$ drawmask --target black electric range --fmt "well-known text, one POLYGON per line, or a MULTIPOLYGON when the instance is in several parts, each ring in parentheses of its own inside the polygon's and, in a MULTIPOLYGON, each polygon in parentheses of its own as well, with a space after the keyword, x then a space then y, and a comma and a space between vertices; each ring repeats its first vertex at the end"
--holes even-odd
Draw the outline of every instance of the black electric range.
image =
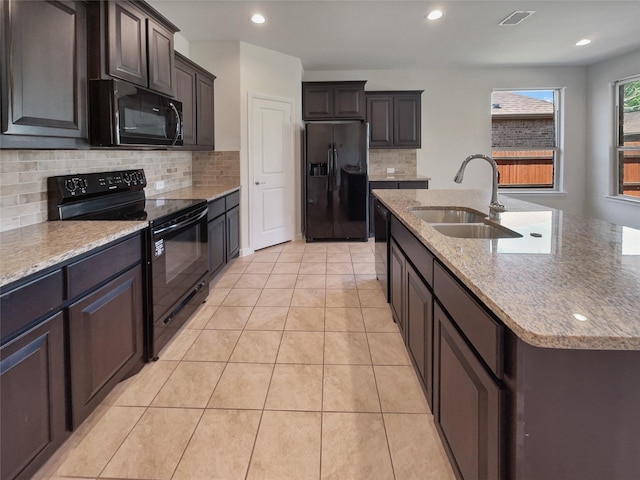
POLYGON ((145 197, 146 177, 142 169, 121 171, 67 175, 48 178, 48 206, 49 220, 147 221, 149 225, 144 234, 144 253, 145 339, 147 360, 155 360, 163 347, 208 295, 207 200, 175 200, 149 199, 145 197))
POLYGON ((124 220, 149 221, 150 225, 164 222, 172 217, 180 216, 188 211, 197 210, 207 204, 206 200, 195 199, 181 200, 147 199, 144 190, 147 185, 144 169, 122 171, 67 175, 48 178, 48 220, 124 220))

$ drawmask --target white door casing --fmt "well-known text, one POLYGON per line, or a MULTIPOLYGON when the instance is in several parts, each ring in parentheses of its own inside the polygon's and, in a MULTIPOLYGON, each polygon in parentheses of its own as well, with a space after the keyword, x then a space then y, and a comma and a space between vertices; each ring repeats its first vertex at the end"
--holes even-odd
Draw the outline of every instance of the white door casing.
POLYGON ((250 232, 251 246, 254 251, 293 239, 295 192, 293 181, 294 153, 294 133, 292 120, 293 100, 249 94, 249 109, 250 115, 248 126, 250 179, 249 198, 250 232))

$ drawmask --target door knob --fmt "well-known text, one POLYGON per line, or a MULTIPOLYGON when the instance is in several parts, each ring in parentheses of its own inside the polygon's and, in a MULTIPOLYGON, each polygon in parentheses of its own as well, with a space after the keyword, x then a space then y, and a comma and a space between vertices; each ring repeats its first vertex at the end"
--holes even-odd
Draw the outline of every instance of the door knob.
POLYGON ((255 185, 258 185, 265 184, 265 182, 255 181, 255 185))

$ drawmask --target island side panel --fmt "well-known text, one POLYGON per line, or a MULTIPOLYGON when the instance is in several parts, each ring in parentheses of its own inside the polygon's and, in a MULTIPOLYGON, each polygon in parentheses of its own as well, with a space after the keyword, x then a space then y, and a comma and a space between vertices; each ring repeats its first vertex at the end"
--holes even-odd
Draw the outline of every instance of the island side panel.
POLYGON ((508 445, 510 478, 521 480, 561 479, 600 480, 627 480, 640 477, 640 351, 618 351, 551 349, 534 347, 517 338, 509 355, 514 363, 507 370, 507 381, 512 388, 510 415, 511 440, 508 445))

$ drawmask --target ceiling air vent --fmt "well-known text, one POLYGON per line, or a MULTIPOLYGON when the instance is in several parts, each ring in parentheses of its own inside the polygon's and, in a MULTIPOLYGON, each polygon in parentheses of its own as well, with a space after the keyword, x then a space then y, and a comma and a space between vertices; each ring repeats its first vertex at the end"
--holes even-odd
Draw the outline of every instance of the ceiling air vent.
POLYGON ((536 12, 534 11, 515 11, 500 22, 499 25, 504 26, 513 26, 517 25, 536 12))

